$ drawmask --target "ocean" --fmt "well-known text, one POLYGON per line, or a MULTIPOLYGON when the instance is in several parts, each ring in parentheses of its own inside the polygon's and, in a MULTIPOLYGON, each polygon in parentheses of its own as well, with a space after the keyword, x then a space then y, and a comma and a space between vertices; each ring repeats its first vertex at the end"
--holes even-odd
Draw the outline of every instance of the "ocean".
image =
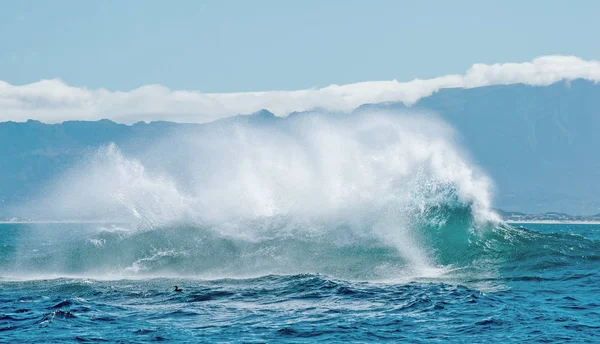
MULTIPOLYGON (((327 243, 293 257, 299 261, 297 271, 242 277, 241 256, 259 253, 234 242, 221 243, 219 260, 195 272, 187 264, 203 264, 202 256, 177 256, 173 248, 178 246, 181 252, 198 246, 190 241, 195 235, 188 232, 185 240, 169 242, 166 233, 141 233, 133 235, 139 244, 137 251, 126 242, 132 239, 114 226, 93 224, 1 224, 0 229, 0 342, 118 342, 129 343, 155 341, 184 342, 373 342, 396 341, 419 343, 446 342, 564 342, 589 343, 598 342, 600 328, 600 225, 520 224, 521 228, 502 225, 489 231, 500 231, 470 249, 459 252, 465 259, 453 267, 446 267, 429 276, 409 272, 377 276, 376 269, 394 269, 394 252, 375 246, 337 248, 339 252, 325 254, 321 250, 333 250, 327 243), (303 254, 316 268, 302 267, 303 254), (233 277, 203 277, 219 272, 233 277), (316 255, 323 261, 320 266, 308 255, 316 255), (122 276, 112 275, 122 265, 122 276), (174 293, 175 284, 184 291, 174 293)), ((199 230, 197 236, 207 240, 199 230)))
POLYGON ((455 342, 598 342, 600 323, 600 225, 507 225, 492 210, 493 181, 468 158, 451 126, 428 115, 364 114, 293 117, 284 121, 220 122, 203 131, 171 133, 128 150, 113 143, 92 150, 23 204, 12 204, 3 211, 39 222, 0 224, 0 342, 32 342, 101 341, 126 343, 156 341, 183 342, 455 342))

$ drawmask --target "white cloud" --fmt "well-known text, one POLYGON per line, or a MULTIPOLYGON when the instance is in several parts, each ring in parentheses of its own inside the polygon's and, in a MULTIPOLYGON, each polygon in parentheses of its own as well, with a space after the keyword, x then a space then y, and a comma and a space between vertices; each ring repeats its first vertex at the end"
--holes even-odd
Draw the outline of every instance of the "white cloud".
POLYGON ((363 104, 392 101, 400 101, 409 105, 443 88, 459 87, 468 88, 492 85, 522 83, 532 85, 548 85, 562 80, 587 79, 596 82, 600 81, 600 61, 593 60, 587 61, 574 56, 543 56, 526 63, 484 64, 475 64, 463 75, 448 75, 427 80, 416 79, 408 82, 388 81, 373 81, 342 85, 331 85, 323 88, 292 91, 277 91, 234 93, 204 93, 197 91, 174 91, 159 85, 149 85, 127 92, 111 92, 104 89, 92 90, 70 86, 58 79, 41 81, 16 87, 0 80, 0 121, 24 121, 28 119, 35 119, 50 123, 68 120, 94 120, 106 118, 119 122, 130 123, 142 120, 167 120, 183 122, 206 122, 233 115, 250 113, 266 108, 280 117, 294 111, 304 111, 317 108, 339 111, 349 111, 363 104))

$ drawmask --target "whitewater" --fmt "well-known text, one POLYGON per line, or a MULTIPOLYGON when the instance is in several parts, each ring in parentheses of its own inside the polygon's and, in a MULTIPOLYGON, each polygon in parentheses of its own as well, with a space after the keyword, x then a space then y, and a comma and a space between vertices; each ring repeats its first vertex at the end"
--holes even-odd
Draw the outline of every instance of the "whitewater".
POLYGON ((122 147, 112 144, 90 150, 86 157, 40 191, 39 196, 13 210, 28 218, 75 223, 0 224, 0 340, 5 341, 82 341, 143 342, 153 340, 200 342, 405 341, 413 342, 556 341, 593 342, 600 327, 599 281, 600 243, 595 227, 568 225, 516 227, 502 222, 492 211, 493 183, 460 146, 460 135, 432 114, 414 113, 313 113, 282 118, 254 116, 225 119, 197 129, 166 133, 154 142, 122 147), (172 290, 176 284, 185 290, 179 294, 172 290))

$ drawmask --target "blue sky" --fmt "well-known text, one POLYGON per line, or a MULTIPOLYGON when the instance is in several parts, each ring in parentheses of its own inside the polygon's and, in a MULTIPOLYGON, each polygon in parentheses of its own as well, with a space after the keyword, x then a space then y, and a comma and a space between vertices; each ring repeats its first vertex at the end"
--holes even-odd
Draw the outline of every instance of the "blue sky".
POLYGON ((584 59, 600 59, 600 1, 338 1, 132 1, 5 1, 0 3, 0 80, 16 85, 52 78, 60 78, 72 86, 116 90, 130 90, 146 84, 160 84, 173 89, 191 89, 206 92, 227 92, 300 89, 371 80, 407 80, 463 72, 476 62, 487 63, 529 61, 538 56, 555 54, 576 55, 584 59))

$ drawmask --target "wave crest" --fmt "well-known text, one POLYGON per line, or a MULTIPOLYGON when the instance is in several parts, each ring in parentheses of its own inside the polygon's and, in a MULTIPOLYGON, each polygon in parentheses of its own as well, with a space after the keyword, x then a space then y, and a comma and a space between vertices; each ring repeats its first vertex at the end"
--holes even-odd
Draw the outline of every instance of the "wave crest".
POLYGON ((314 272, 354 278, 389 277, 400 274, 424 275, 440 273, 440 269, 460 263, 464 255, 489 227, 497 228, 501 224, 490 208, 490 180, 472 165, 458 147, 452 129, 435 118, 417 114, 361 114, 342 116, 322 115, 260 121, 230 121, 214 124, 198 132, 180 132, 166 136, 135 155, 123 153, 114 143, 101 148, 80 165, 64 175, 41 200, 40 214, 61 219, 94 219, 129 223, 124 231, 87 232, 81 239, 66 243, 61 255, 87 258, 78 261, 66 259, 73 271, 107 271, 231 275, 314 272))

